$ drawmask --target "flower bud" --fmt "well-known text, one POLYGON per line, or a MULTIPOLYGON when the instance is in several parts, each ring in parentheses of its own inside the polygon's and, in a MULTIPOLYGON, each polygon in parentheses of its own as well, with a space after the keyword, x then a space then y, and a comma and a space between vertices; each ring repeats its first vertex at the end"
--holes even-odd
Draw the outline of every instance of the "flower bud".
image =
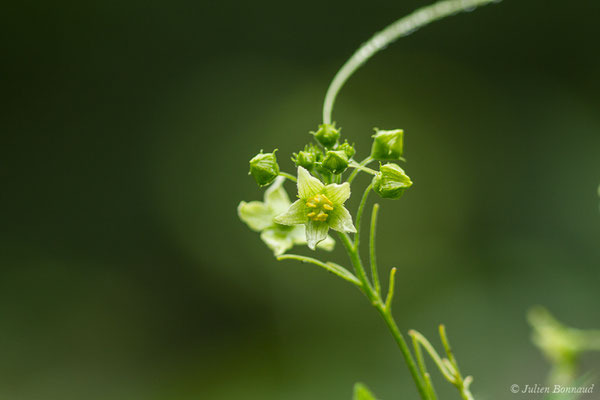
POLYGON ((323 156, 321 151, 318 147, 313 144, 310 144, 305 146, 303 150, 297 153, 293 153, 292 161, 297 165, 295 166, 300 166, 310 171, 314 166, 315 163, 321 161, 323 156))
POLYGON ((336 149, 344 151, 349 159, 353 157, 356 151, 355 150, 354 145, 351 145, 346 141, 336 149))
POLYGON ((327 148, 332 148, 337 142, 340 136, 340 130, 335 128, 335 124, 321 124, 316 132, 311 132, 314 136, 317 141, 322 145, 327 148))
POLYGON ((322 167, 334 174, 339 174, 346 170, 348 166, 348 158, 345 152, 341 150, 334 151, 327 151, 322 162, 322 167))
POLYGON ((262 151, 250 160, 250 169, 249 173, 253 176, 259 186, 264 186, 268 185, 275 180, 275 179, 279 174, 279 168, 275 154, 276 149, 271 153, 262 153, 262 151))
POLYGON ((382 160, 399 159, 403 153, 403 130, 399 129, 385 131, 376 129, 376 134, 372 136, 374 139, 371 152, 371 156, 373 159, 382 160))
POLYGON ((301 151, 298 153, 294 153, 292 159, 292 161, 297 165, 295 166, 300 166, 310 171, 313 167, 316 160, 314 154, 310 152, 305 151, 301 151))
POLYGON ((406 188, 412 186, 412 182, 402 169, 397 164, 389 163, 379 167, 380 171, 375 176, 372 181, 373 190, 383 198, 398 199, 402 196, 406 188))

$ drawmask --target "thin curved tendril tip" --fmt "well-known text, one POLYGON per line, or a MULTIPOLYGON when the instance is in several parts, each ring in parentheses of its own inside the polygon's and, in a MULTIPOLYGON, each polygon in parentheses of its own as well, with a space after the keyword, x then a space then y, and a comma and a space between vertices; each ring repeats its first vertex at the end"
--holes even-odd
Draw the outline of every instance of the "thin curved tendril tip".
POLYGON ((323 106, 323 122, 327 124, 331 124, 331 118, 333 106, 337 95, 341 88, 354 72, 375 54, 399 38, 410 34, 424 26, 439 19, 461 12, 471 11, 480 6, 498 2, 501 0, 445 0, 419 9, 405 17, 398 20, 376 34, 359 48, 346 62, 336 74, 329 87, 326 94, 323 106))

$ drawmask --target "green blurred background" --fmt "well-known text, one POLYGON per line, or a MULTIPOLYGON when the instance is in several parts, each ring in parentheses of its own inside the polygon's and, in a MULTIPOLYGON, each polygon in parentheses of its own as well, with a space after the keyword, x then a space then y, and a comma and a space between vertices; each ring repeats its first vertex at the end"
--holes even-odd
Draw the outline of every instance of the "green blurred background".
MULTIPOLYGON (((189 1, 19 2, 4 6, 2 29, 2 96, 0 284, 0 399, 216 399, 350 399, 353 382, 364 381, 383 399, 417 397, 402 359, 383 323, 356 289, 311 266, 276 261, 260 239, 236 218, 237 202, 263 197, 247 172, 247 161, 259 150, 277 148, 283 170, 293 171, 289 156, 311 138, 306 133, 318 125, 326 86, 346 58, 375 31, 429 1, 196 2, 189 1)), ((416 183, 399 202, 382 201, 379 248, 381 269, 399 268, 395 313, 403 332, 415 327, 437 344, 436 324, 446 323, 463 371, 476 377, 472 389, 478 399, 520 399, 508 391, 511 384, 542 384, 550 367, 531 343, 524 313, 533 304, 544 304, 563 322, 583 328, 599 328, 600 219, 596 189, 600 181, 600 51, 600 6, 594 1, 509 0, 438 22, 392 45, 361 69, 341 92, 333 114, 345 137, 357 144, 359 159, 368 154, 372 127, 405 129, 406 170, 416 183)), ((443 399, 457 396, 436 372, 434 378, 443 399)), ((600 371, 600 354, 584 358, 584 371, 600 371)), ((340 247, 330 257, 347 265, 340 247)), ((357 187, 369 181, 362 175, 357 187)))

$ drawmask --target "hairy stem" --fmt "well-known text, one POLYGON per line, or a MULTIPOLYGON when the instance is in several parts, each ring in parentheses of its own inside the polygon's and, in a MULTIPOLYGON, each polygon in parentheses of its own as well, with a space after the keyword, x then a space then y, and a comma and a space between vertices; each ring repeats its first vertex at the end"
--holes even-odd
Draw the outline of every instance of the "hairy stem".
MULTIPOLYGON (((366 296, 382 317, 395 340, 404 358, 408 368, 414 380, 421 398, 424 400, 428 400, 430 397, 423 381, 419 373, 414 359, 402 334, 398 328, 389 308, 385 306, 379 294, 377 293, 368 280, 360 257, 358 248, 345 233, 339 233, 339 236, 346 250, 355 269, 356 275, 362 284, 361 288, 366 296)), ((360 231, 357 231, 357 243, 360 231)))
POLYGON ((346 62, 336 74, 329 87, 326 94, 323 107, 323 123, 331 124, 332 110, 337 94, 345 83, 356 70, 375 54, 399 38, 405 36, 430 23, 459 12, 467 11, 499 0, 446 0, 418 9, 411 14, 396 21, 374 36, 360 47, 346 62))
MULTIPOLYGON (((379 276, 377 267, 375 247, 376 231, 378 211, 379 209, 379 204, 375 203, 373 207, 372 212, 371 220, 370 239, 369 248, 370 252, 370 256, 371 274, 374 286, 377 293, 381 296, 381 290, 379 276)), ((393 285, 393 282, 390 283, 393 285)))
POLYGON ((361 227, 362 217, 368 196, 372 188, 372 185, 369 185, 365 190, 362 197, 357 214, 356 221, 356 226, 357 232, 355 236, 354 246, 357 250, 359 246, 360 236, 360 231, 361 227))

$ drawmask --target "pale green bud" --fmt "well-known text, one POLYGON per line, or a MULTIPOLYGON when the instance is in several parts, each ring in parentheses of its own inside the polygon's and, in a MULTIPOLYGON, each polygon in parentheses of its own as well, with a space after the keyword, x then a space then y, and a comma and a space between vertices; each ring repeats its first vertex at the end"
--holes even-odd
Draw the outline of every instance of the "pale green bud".
POLYGON ((310 171, 313 167, 316 160, 315 159, 315 155, 312 153, 304 151, 300 151, 298 154, 294 153, 292 159, 296 165, 296 166, 300 166, 305 168, 310 171))
POLYGON ((337 142, 340 136, 340 130, 335 128, 335 124, 321 124, 316 132, 311 132, 314 136, 317 141, 322 145, 327 148, 332 148, 337 142))
POLYGON ((313 168, 315 163, 321 160, 323 156, 321 151, 316 145, 311 144, 305 146, 303 150, 297 153, 293 153, 292 161, 297 165, 295 166, 301 166, 309 171, 313 168))
POLYGON ((372 136, 374 139, 371 152, 371 158, 379 160, 383 160, 400 159, 403 153, 403 130, 399 129, 393 130, 376 130, 376 134, 372 136))
POLYGON ((354 146, 355 145, 351 145, 346 141, 338 147, 337 150, 341 150, 345 152, 348 158, 349 159, 353 157, 356 152, 354 146))
POLYGON ((398 199, 402 196, 406 188, 412 186, 412 182, 402 169, 397 164, 389 163, 379 167, 380 171, 375 176, 372 181, 373 190, 383 198, 398 199))
POLYGON ((249 173, 253 176, 259 186, 266 186, 273 182, 280 172, 275 153, 278 150, 276 149, 271 153, 262 153, 262 151, 250 160, 250 169, 249 173))
POLYGON ((322 167, 334 174, 339 174, 346 170, 348 166, 348 158, 345 152, 341 150, 334 151, 327 151, 324 158, 322 162, 322 167))

